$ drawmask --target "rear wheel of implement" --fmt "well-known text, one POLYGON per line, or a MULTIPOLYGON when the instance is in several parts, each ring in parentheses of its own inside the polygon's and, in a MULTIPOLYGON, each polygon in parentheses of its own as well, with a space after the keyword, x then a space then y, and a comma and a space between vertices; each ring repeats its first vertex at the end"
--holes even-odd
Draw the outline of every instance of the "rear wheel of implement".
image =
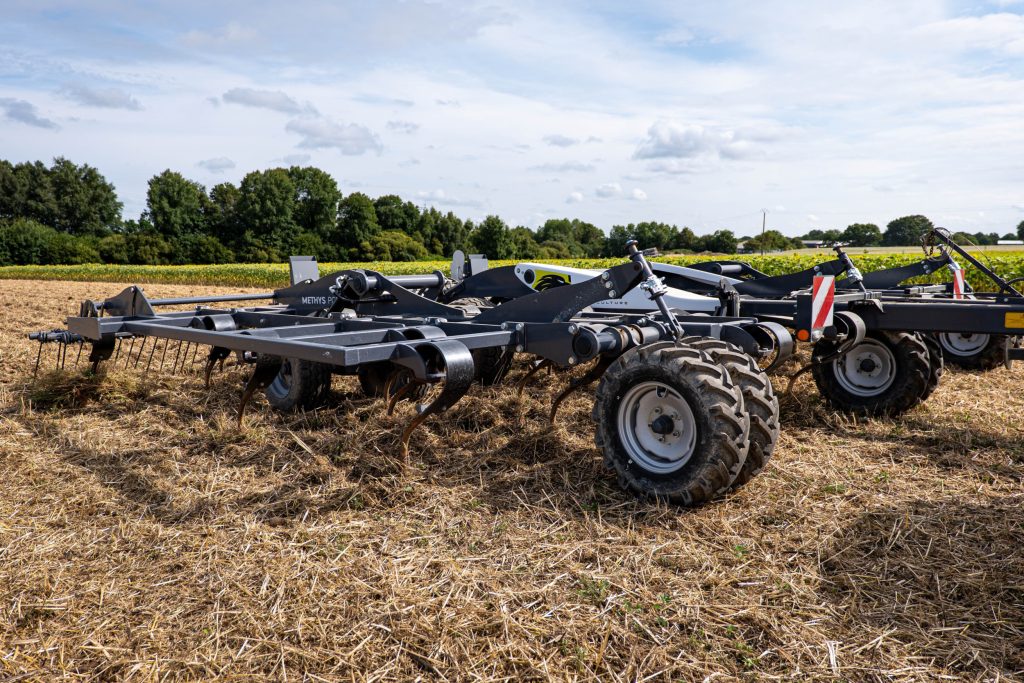
POLYGON ((603 452, 605 463, 617 473, 621 486, 641 495, 689 506, 702 505, 726 492, 741 470, 749 447, 749 421, 744 408, 742 391, 733 384, 727 371, 699 350, 670 344, 658 344, 628 351, 607 369, 598 387, 592 416, 596 424, 596 444, 603 452))
MULTIPOLYGON (((392 395, 408 383, 412 378, 409 371, 388 361, 363 364, 358 368, 357 373, 361 388, 368 397, 381 398, 386 394, 388 382, 392 374, 398 371, 399 375, 393 380, 390 389, 390 395, 392 395)), ((424 384, 411 390, 410 399, 417 400, 426 395, 428 387, 424 384)))
POLYGON ((779 417, 779 404, 770 379, 753 358, 731 343, 704 337, 684 338, 684 343, 708 353, 714 361, 726 368, 733 382, 742 391, 745 409, 749 415, 750 423, 749 437, 750 447, 742 468, 730 487, 734 490, 747 483, 764 469, 774 452, 780 434, 779 417))
POLYGON ((1006 335, 943 333, 937 336, 942 347, 946 361, 963 369, 986 371, 994 369, 1004 364, 1006 357, 1006 351, 1010 343, 1010 337, 1006 335))
POLYGON ((944 372, 944 356, 940 342, 934 334, 918 334, 919 338, 924 342, 928 349, 930 367, 929 380, 921 399, 923 401, 927 400, 937 387, 944 372))
POLYGON ((331 366, 321 363, 296 359, 284 359, 277 375, 264 392, 271 407, 278 411, 287 412, 312 409, 322 405, 330 389, 331 377, 331 366))
POLYGON ((827 360, 836 351, 833 342, 819 342, 814 346, 812 372, 819 390, 829 405, 841 411, 870 416, 895 416, 903 413, 920 403, 929 383, 932 371, 928 349, 924 341, 914 334, 899 332, 887 332, 871 331, 864 340, 841 357, 827 360))

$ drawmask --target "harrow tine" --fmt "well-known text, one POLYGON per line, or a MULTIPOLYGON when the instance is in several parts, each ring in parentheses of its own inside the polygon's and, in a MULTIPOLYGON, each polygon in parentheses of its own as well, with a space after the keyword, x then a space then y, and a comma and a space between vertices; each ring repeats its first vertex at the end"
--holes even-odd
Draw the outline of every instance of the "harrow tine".
POLYGON ((155 352, 159 342, 159 340, 154 338, 154 342, 144 370, 144 374, 148 374, 155 352))
POLYGON ((194 371, 197 361, 199 346, 201 346, 197 343, 194 350, 190 370, 194 371))
POLYGON ((33 373, 33 377, 36 377, 37 375, 41 359, 41 353, 43 345, 41 342, 38 345, 37 356, 33 373))
POLYGON ((84 340, 79 342, 79 347, 75 362, 74 368, 77 369, 83 351, 84 345, 84 340))
POLYGON ((123 338, 119 337, 117 340, 117 344, 114 356, 112 363, 116 364, 120 354, 121 348, 123 342, 123 338))
POLYGON ((167 353, 168 348, 169 346, 170 340, 165 340, 160 361, 160 366, 158 372, 162 372, 167 353))
POLYGON ((570 382, 566 388, 556 396, 553 401, 549 416, 549 423, 554 424, 556 415, 560 406, 565 399, 574 392, 591 384, 602 376, 607 369, 616 358, 608 356, 599 356, 592 366, 588 369, 586 373, 570 382))
POLYGON ((517 395, 521 396, 525 389, 531 378, 543 369, 553 367, 552 361, 548 359, 545 359, 540 362, 535 364, 517 384, 517 395))
POLYGON ((148 338, 144 337, 138 353, 136 357, 135 362, 132 369, 137 369, 145 348, 148 338))
POLYGON ((174 361, 173 361, 171 374, 174 375, 177 371, 178 360, 180 356, 182 346, 182 342, 179 341, 176 349, 174 361))
POLYGON ((134 349, 136 337, 132 336, 131 341, 128 352, 127 352, 125 361, 124 368, 127 369, 129 364, 131 361, 131 356, 134 349))

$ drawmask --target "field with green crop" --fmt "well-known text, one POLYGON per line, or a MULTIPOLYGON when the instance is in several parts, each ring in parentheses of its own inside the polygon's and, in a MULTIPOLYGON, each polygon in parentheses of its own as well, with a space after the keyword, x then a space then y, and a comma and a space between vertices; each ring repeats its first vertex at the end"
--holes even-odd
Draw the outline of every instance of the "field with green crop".
MULTIPOLYGON (((84 264, 64 266, 14 266, 0 267, 0 279, 65 280, 73 281, 213 285, 275 288, 288 285, 288 264, 237 264, 170 266, 84 264)), ((661 256, 656 260, 677 265, 688 265, 716 258, 741 260, 770 275, 778 275, 805 269, 830 258, 830 253, 725 256, 701 254, 661 256)), ((431 272, 438 269, 448 275, 449 262, 443 261, 411 262, 320 263, 321 275, 345 268, 364 268, 392 275, 431 272)), ((978 257, 996 272, 1007 278, 1024 277, 1024 251, 979 253, 978 257)), ((912 263, 921 259, 921 253, 854 253, 855 261, 863 272, 912 263)), ((569 266, 589 268, 605 268, 621 263, 623 259, 576 259, 549 261, 569 266)), ((981 274, 967 267, 967 279, 975 287, 990 289, 981 274)), ((491 267, 513 264, 512 260, 493 260, 491 267)), ((940 273, 940 279, 948 280, 948 274, 940 273)))

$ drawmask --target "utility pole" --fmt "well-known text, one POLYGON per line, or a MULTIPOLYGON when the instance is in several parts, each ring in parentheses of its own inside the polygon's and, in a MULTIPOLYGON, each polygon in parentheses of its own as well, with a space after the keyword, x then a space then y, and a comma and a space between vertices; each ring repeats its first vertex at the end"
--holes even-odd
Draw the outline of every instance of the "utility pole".
POLYGON ((765 245, 764 240, 766 224, 766 219, 767 209, 762 209, 762 222, 761 245, 761 255, 763 256, 765 252, 765 245))

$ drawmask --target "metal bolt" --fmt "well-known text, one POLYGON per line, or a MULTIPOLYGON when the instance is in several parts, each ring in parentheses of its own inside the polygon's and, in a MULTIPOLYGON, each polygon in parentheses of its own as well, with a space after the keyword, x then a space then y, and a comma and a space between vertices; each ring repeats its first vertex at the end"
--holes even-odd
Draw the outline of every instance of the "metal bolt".
POLYGON ((617 293, 614 289, 609 292, 610 297, 615 298, 619 295, 617 293))
POLYGON ((674 437, 678 437, 680 436, 680 432, 679 431, 676 431, 672 433, 674 437))
POLYGON ((523 352, 524 350, 524 349, 523 345, 518 345, 515 347, 517 352, 523 352))
POLYGON ((570 365, 574 365, 577 361, 576 357, 571 355, 568 359, 568 364, 570 365))
POLYGON ((508 323, 503 322, 500 327, 501 327, 502 330, 507 330, 508 328, 508 323))
POLYGON ((522 323, 517 323, 515 329, 518 331, 522 331, 524 328, 524 324, 522 323))
POLYGON ((578 326, 574 324, 571 324, 568 328, 568 332, 571 334, 576 334, 578 330, 578 326))
POLYGON ((601 279, 605 281, 609 280, 610 279, 610 275, 607 271, 603 271, 601 275, 601 279))

